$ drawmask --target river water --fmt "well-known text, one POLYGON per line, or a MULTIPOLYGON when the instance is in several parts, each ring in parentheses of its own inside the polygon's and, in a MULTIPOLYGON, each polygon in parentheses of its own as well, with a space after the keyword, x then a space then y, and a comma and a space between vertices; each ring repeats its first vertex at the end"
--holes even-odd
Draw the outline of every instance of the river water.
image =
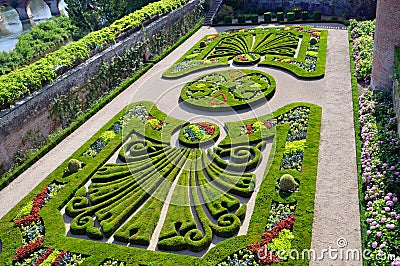
MULTIPOLYGON (((23 33, 29 32, 32 26, 32 25, 48 20, 51 16, 50 10, 46 3, 42 0, 31 0, 30 8, 33 16, 31 20, 22 24, 19 18, 17 12, 13 8, 9 7, 0 7, 0 17, 3 19, 0 22, 0 51, 9 51, 15 48, 15 46, 18 40, 18 36, 23 33)), ((65 10, 66 6, 64 0, 61 0, 60 5, 60 10, 63 15, 67 12, 65 10)))

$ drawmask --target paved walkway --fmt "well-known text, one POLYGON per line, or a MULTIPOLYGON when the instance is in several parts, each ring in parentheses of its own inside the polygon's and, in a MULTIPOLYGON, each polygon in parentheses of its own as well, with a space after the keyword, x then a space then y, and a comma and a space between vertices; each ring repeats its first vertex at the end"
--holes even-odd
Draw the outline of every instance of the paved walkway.
MULTIPOLYGON (((147 100, 155 102, 162 111, 174 117, 191 121, 205 120, 219 124, 229 121, 236 121, 269 113, 291 102, 307 102, 320 105, 323 109, 316 196, 314 221, 311 245, 319 258, 323 249, 336 248, 338 239, 346 239, 348 249, 361 249, 360 222, 358 204, 357 175, 353 121, 349 59, 348 50, 347 31, 333 29, 329 29, 326 75, 324 79, 308 81, 300 80, 289 74, 279 70, 267 68, 249 67, 267 72, 277 80, 277 91, 269 103, 259 106, 248 112, 242 111, 237 114, 228 112, 216 113, 211 117, 205 112, 190 109, 177 103, 179 92, 184 83, 202 74, 217 71, 212 69, 189 75, 183 78, 175 80, 162 79, 161 74, 204 35, 226 30, 228 28, 211 28, 203 27, 187 41, 149 71, 41 159, 0 192, 0 217, 2 217, 49 174, 83 144, 105 124, 129 103, 140 100, 147 100)), ((327 252, 323 261, 311 261, 309 265, 363 265, 358 261, 331 260, 327 252)))

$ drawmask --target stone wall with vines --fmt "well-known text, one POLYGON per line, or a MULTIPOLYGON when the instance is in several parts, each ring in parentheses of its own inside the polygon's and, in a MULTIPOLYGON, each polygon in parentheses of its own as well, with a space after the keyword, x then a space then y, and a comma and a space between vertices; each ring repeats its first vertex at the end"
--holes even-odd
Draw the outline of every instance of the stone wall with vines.
POLYGON ((28 153, 34 146, 28 141, 22 145, 21 139, 26 138, 29 132, 40 132, 40 136, 46 137, 60 127, 66 128, 81 114, 95 106, 98 101, 107 95, 121 84, 123 80, 131 76, 145 65, 149 59, 161 53, 166 48, 172 45, 184 35, 198 22, 202 15, 202 10, 199 0, 195 0, 159 19, 117 43, 112 47, 95 56, 63 75, 50 86, 45 87, 41 92, 3 116, 0 120, 0 159, 1 163, 0 174, 17 162, 14 160, 23 161, 24 154, 28 153))

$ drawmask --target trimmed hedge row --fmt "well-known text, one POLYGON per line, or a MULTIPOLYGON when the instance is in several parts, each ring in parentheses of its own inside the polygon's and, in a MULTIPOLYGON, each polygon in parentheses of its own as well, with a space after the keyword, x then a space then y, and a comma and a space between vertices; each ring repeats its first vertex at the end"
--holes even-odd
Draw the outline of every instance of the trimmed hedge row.
POLYGON ((7 104, 12 105, 17 100, 27 94, 41 89, 43 85, 51 83, 64 72, 83 61, 89 58, 92 54, 104 49, 114 43, 116 38, 125 32, 131 29, 137 29, 147 20, 154 16, 164 15, 181 6, 187 2, 187 0, 162 0, 150 4, 114 22, 113 24, 98 31, 92 32, 81 39, 61 48, 54 52, 48 54, 43 58, 27 66, 9 73, 0 77, 0 106, 7 104))

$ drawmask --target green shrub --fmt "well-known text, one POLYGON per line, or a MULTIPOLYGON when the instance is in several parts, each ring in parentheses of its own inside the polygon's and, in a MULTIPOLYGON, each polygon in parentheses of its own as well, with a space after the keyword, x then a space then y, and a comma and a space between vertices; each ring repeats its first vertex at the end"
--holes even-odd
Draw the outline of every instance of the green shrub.
POLYGON ((321 20, 321 11, 315 11, 313 15, 313 19, 316 20, 321 20))
POLYGON ((284 13, 282 12, 277 12, 277 20, 280 21, 284 21, 284 13))
POLYGON ((224 19, 224 23, 227 24, 232 24, 232 17, 230 16, 225 16, 224 19))
POLYGON ((295 190, 298 184, 297 183, 292 175, 288 174, 283 174, 285 175, 282 175, 279 182, 279 186, 280 190, 285 191, 291 191, 295 190))
POLYGON ((303 11, 301 15, 302 20, 308 20, 309 18, 309 16, 308 11, 303 11))
POLYGON ((293 12, 288 12, 287 15, 287 21, 294 21, 295 19, 295 13, 293 12))
POLYGON ((295 8, 294 7, 293 12, 295 16, 295 20, 297 20, 301 19, 302 13, 302 9, 300 8, 295 8))
POLYGON ((309 43, 311 45, 315 45, 319 42, 318 41, 315 37, 311 37, 309 43))
POLYGON ((68 170, 70 173, 74 173, 78 172, 81 168, 81 162, 76 159, 71 159, 68 164, 68 170))
POLYGON ((243 15, 239 15, 237 16, 238 22, 238 23, 242 24, 246 22, 246 17, 243 15))
POLYGON ((264 15, 264 22, 271 22, 272 16, 271 17, 271 12, 265 12, 264 15))
POLYGON ((258 22, 258 15, 256 14, 251 14, 247 16, 249 17, 247 18, 250 18, 252 24, 257 24, 258 22))

